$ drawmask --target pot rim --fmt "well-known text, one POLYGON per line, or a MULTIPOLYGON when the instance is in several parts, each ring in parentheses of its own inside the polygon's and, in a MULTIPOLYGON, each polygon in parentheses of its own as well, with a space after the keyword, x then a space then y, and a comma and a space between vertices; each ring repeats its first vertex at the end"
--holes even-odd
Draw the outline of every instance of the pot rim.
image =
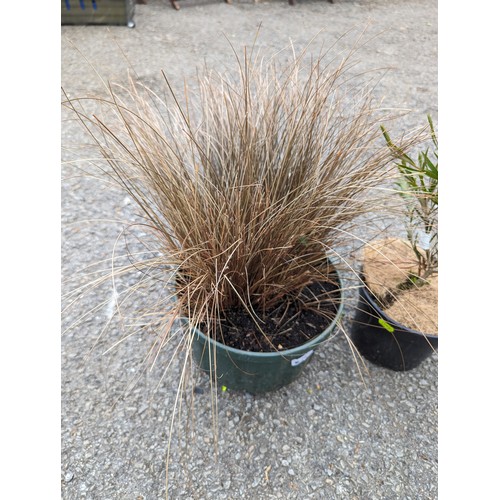
POLYGON ((360 273, 361 282, 361 286, 359 288, 359 293, 364 292, 365 297, 369 303, 372 308, 376 310, 383 319, 388 322, 397 329, 400 330, 427 338, 438 339, 438 335, 434 334, 420 332, 402 324, 395 320, 390 316, 385 313, 380 307, 376 301, 375 297, 369 289, 364 279, 364 275, 360 273))
POLYGON ((223 349, 234 354, 243 354, 257 358, 268 358, 290 356, 301 354, 309 347, 314 347, 319 344, 328 337, 331 332, 340 321, 343 313, 345 298, 344 290, 342 282, 337 270, 335 269, 337 275, 339 288, 340 300, 335 318, 324 331, 315 337, 309 340, 305 343, 291 349, 280 351, 264 352, 248 351, 231 347, 217 341, 207 336, 196 327, 189 324, 188 318, 184 317, 179 318, 183 323, 188 325, 191 331, 197 333, 199 337, 209 342, 216 348, 223 349))

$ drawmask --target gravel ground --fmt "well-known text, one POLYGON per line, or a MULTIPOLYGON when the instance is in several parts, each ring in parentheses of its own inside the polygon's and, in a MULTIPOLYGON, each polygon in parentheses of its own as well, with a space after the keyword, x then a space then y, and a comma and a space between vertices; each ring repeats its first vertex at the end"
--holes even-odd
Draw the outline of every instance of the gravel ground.
MULTIPOLYGON (((258 397, 229 391, 219 393, 217 414, 219 432, 217 461, 214 455, 211 396, 207 378, 194 371, 196 390, 193 412, 185 412, 172 433, 169 498, 260 499, 437 499, 437 391, 438 363, 436 354, 410 373, 397 373, 369 365, 369 374, 362 381, 345 339, 339 334, 321 348, 300 380, 278 392, 258 397)), ((62 85, 70 96, 99 92, 102 84, 87 60, 105 80, 125 81, 128 67, 132 66, 140 78, 154 88, 159 87, 163 68, 175 85, 192 80, 200 63, 226 65, 231 56, 224 34, 236 47, 250 43, 262 21, 258 46, 279 50, 291 40, 299 50, 321 30, 310 49, 314 52, 352 28, 365 29, 367 38, 374 36, 357 54, 360 69, 388 68, 375 90, 386 106, 412 110, 398 124, 403 130, 421 125, 429 112, 437 122, 437 3, 433 0, 306 2, 290 7, 286 1, 253 4, 235 1, 233 5, 185 0, 177 13, 165 1, 149 0, 147 5, 136 5, 136 28, 92 26, 62 26, 62 85)), ((142 373, 141 362, 147 349, 146 334, 132 337, 107 353, 103 354, 120 336, 119 325, 112 325, 106 338, 98 338, 109 317, 109 307, 87 317, 62 337, 62 497, 66 499, 154 499, 166 497, 165 458, 180 365, 177 360, 166 375, 162 370, 170 358, 165 351, 153 368, 142 373)), ((123 225, 115 221, 134 214, 128 198, 116 191, 104 189, 95 179, 79 176, 70 161, 83 155, 77 147, 89 141, 75 123, 64 119, 62 130, 63 156, 62 209, 62 269, 64 294, 87 281, 83 267, 110 257, 123 225)), ((102 301, 110 300, 110 287, 102 287, 63 314, 63 330, 102 301)), ((352 291, 347 296, 347 329, 356 297, 352 291)), ((145 299, 137 298, 132 307, 140 307, 145 299)))

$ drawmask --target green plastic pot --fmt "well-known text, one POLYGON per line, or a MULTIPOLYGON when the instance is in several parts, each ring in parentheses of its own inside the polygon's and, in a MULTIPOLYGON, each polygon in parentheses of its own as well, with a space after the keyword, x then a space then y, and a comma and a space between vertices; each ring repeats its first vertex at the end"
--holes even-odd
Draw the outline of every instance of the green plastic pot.
POLYGON ((193 334, 192 351, 194 360, 203 371, 214 377, 219 385, 232 390, 244 391, 255 394, 277 390, 289 384, 297 379, 311 360, 316 349, 325 342, 336 328, 343 312, 343 299, 342 285, 339 278, 339 291, 340 299, 336 316, 330 325, 319 335, 298 347, 280 352, 255 352, 239 350, 225 345, 209 338, 196 328, 190 328, 193 334))

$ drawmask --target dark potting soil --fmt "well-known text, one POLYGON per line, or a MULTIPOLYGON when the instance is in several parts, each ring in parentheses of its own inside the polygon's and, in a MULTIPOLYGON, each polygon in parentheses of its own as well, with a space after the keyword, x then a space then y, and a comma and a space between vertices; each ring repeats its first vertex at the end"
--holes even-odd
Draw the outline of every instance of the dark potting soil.
MULTIPOLYGON (((329 282, 318 282, 304 288, 299 297, 285 301, 279 305, 272 311, 268 311, 265 317, 261 315, 257 326, 254 320, 245 309, 232 309, 226 312, 225 317, 221 321, 215 337, 217 341, 231 347, 242 350, 256 352, 270 352, 288 350, 299 346, 319 335, 329 326, 337 313, 340 297, 339 286, 329 282)), ((200 325, 201 332, 207 334, 206 325, 200 325)))

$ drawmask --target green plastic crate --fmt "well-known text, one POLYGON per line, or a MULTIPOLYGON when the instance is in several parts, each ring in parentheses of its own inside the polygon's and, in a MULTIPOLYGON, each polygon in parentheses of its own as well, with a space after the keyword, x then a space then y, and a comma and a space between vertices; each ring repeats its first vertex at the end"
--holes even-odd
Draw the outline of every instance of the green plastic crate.
POLYGON ((131 27, 136 26, 133 20, 135 5, 135 0, 61 0, 61 25, 85 25, 89 24, 112 25, 125 25, 131 27))

